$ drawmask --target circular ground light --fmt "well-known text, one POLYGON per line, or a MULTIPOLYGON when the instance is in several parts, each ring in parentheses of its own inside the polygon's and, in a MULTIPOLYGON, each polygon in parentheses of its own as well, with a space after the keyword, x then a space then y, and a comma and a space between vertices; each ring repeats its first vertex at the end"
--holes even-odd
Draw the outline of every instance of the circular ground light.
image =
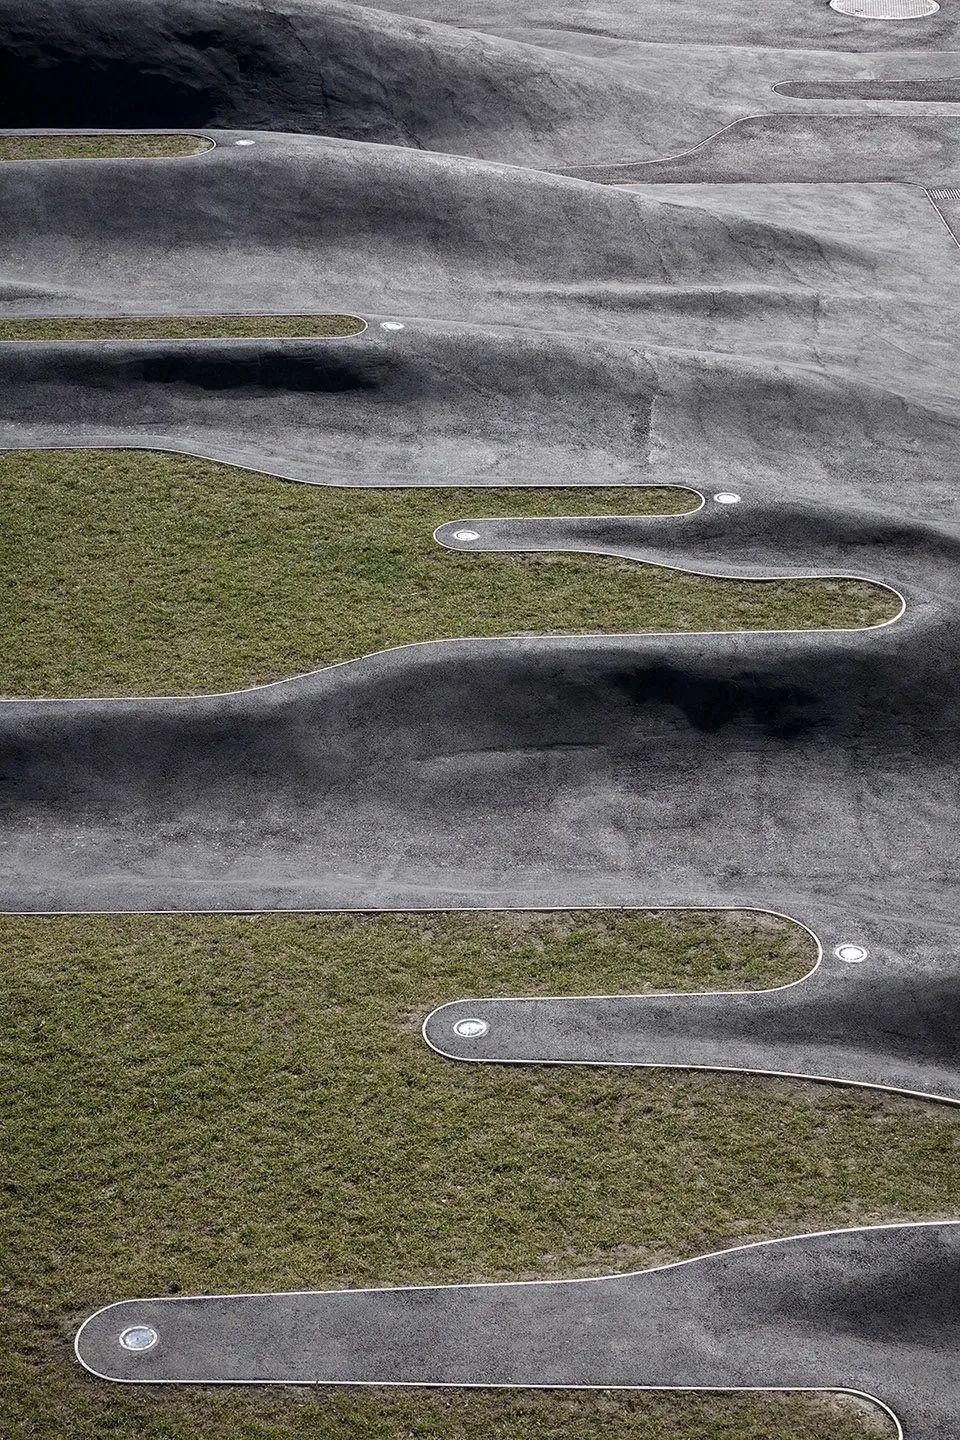
POLYGON ((467 1018, 454 1023, 454 1033, 461 1038, 470 1039, 480 1038, 488 1033, 489 1025, 487 1021, 477 1018, 467 1018))
POLYGON ((136 1325, 126 1329, 119 1335, 119 1342, 122 1347, 132 1352, 144 1352, 151 1349, 157 1344, 159 1337, 154 1328, 146 1325, 136 1325))
POLYGON ((869 952, 864 947, 849 943, 845 943, 836 947, 835 954, 842 962, 854 964, 861 963, 867 958, 869 952))
POLYGON ((238 146, 251 146, 255 145, 255 141, 251 139, 240 139, 234 143, 238 146))
POLYGON ((734 492, 719 492, 713 495, 714 502, 724 505, 733 505, 739 503, 741 499, 740 495, 734 492))
POLYGON ((389 331, 399 331, 404 328, 403 324, 399 322, 388 321, 382 322, 380 328, 389 331))
POLYGON ((462 542, 473 542, 480 538, 478 532, 470 529, 460 529, 453 532, 453 538, 462 542))
POLYGON ((940 7, 936 0, 830 0, 830 7, 842 14, 860 19, 885 21, 908 20, 927 17, 937 12, 940 7))

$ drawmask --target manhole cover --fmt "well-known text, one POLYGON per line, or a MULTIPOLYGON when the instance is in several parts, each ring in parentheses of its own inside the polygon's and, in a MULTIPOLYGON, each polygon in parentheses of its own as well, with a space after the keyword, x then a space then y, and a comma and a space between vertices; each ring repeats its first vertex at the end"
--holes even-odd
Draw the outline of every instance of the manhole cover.
POLYGON ((841 13, 858 18, 873 20, 906 20, 925 17, 936 13, 940 7, 936 0, 830 0, 830 7, 841 13))

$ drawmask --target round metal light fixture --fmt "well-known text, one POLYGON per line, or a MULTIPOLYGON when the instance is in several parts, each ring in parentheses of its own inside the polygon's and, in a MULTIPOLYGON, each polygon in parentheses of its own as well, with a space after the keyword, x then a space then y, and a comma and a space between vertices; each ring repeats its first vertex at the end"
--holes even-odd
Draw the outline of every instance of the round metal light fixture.
POLYGON ((862 963, 867 957, 869 952, 866 948, 852 943, 844 943, 836 947, 834 953, 842 962, 853 964, 862 963))
POLYGON ((381 328, 388 331, 399 331, 405 327, 401 322, 391 321, 386 321, 381 323, 380 329, 381 328))
POLYGON ((719 504, 726 505, 733 505, 741 502, 741 496, 734 492, 719 492, 713 495, 714 501, 719 504))
POLYGON ((255 141, 251 139, 241 139, 237 141, 236 140, 235 144, 242 147, 255 145, 255 141))
POLYGON ((460 529, 453 532, 453 538, 459 541, 468 543, 473 542, 479 539, 479 532, 469 529, 460 529))
POLYGON ((119 1337, 119 1342, 122 1347, 129 1351, 140 1353, 150 1350, 157 1344, 159 1337, 157 1332, 153 1327, 146 1325, 135 1325, 124 1330, 119 1337))
POLYGON ((455 1023, 454 1032, 458 1037, 466 1039, 479 1039, 489 1032, 489 1023, 479 1018, 465 1018, 455 1023))

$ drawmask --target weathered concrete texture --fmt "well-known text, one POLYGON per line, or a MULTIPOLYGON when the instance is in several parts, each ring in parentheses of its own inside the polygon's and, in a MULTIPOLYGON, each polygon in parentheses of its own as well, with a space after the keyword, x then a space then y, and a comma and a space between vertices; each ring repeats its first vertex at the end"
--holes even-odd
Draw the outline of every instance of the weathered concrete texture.
MULTIPOLYGON (((823 0, 725 0, 708 6, 691 0, 584 8, 579 4, 519 8, 510 0, 476 5, 418 0, 375 8, 332 0, 284 0, 267 8, 253 0, 155 0, 146 8, 135 0, 3 0, 0 4, 0 125, 241 127, 331 135, 537 165, 598 163, 629 155, 651 158, 703 138, 730 120, 759 111, 791 108, 772 88, 783 80, 921 81, 934 84, 957 69, 958 25, 949 3, 931 20, 877 28, 837 15, 823 0), (725 46, 737 47, 737 64, 731 67, 725 46)), ((930 92, 927 103, 958 98, 949 88, 930 92)), ((871 93, 856 96, 864 109, 873 109, 871 93)), ((882 88, 878 99, 896 103, 882 88)))
MULTIPOLYGON (((717 1066, 790 1072, 959 1100, 958 546, 957 248, 921 188, 957 184, 960 117, 943 83, 959 71, 960 9, 950 0, 934 18, 877 29, 811 0, 601 0, 585 12, 582 0, 396 0, 385 9, 292 0, 268 7, 241 0, 0 0, 0 122, 199 128, 218 145, 195 159, 0 165, 0 314, 350 310, 373 322, 357 340, 0 346, 0 444, 166 446, 325 483, 685 482, 709 498, 685 519, 473 522, 482 550, 581 551, 740 577, 852 573, 888 582, 906 597, 904 618, 874 632, 514 638, 416 645, 245 693, 184 699, 12 701, 0 705, 3 790, 0 904, 13 911, 625 906, 766 907, 809 924, 826 950, 816 973, 789 989, 752 995, 453 1002, 427 1022, 430 1043, 459 1059, 717 1066), (774 85, 908 86, 902 90, 799 99, 774 85), (459 1040, 452 1023, 470 1014, 489 1019, 486 1036, 459 1040), (846 965, 831 953, 842 942, 867 948, 863 964, 846 965)), ((80 1359, 118 1381, 829 1387, 872 1394, 896 1410, 910 1440, 948 1440, 957 1433, 960 1228, 945 1223, 796 1238, 631 1276, 552 1284, 128 1302, 99 1312, 79 1334, 80 1359), (148 1323, 161 1340, 138 1356, 117 1343, 126 1326, 148 1323)))
MULTIPOLYGON (((5 0, 0 9, 0 123, 8 125, 117 126, 196 125, 297 131, 538 164, 568 156, 598 160, 620 151, 624 134, 656 147, 677 133, 659 98, 626 70, 512 40, 354 4, 288 1, 274 10, 246 0, 153 0, 147 10, 136 0, 65 0, 54 8, 34 0, 5 0)), ((685 103, 687 126, 712 129, 712 112, 691 97, 685 103)))
MULTIPOLYGON (((350 308, 371 317, 371 330, 352 340, 0 346, 0 434, 5 445, 161 444, 326 483, 671 482, 694 485, 709 503, 688 519, 478 524, 482 548, 584 550, 723 575, 855 574, 888 582, 907 596, 907 616, 875 633, 469 641, 414 647, 236 696, 173 700, 10 702, 0 709, 6 748, 2 904, 16 911, 615 904, 758 905, 796 915, 831 945, 850 938, 870 947, 872 968, 838 972, 831 1036, 818 1035, 816 1006, 775 1035, 756 1000, 747 1026, 735 1006, 695 1045, 679 1003, 664 1020, 660 1057, 798 1070, 952 1095, 957 1061, 947 1030, 922 1044, 908 1006, 887 1034, 896 995, 919 986, 918 1014, 956 995, 956 648, 958 427, 956 246, 917 185, 661 184, 628 191, 523 169, 338 140, 262 135, 246 150, 220 132, 217 149, 194 160, 0 166, 0 203, 12 218, 1 259, 11 311, 350 308), (860 1042, 850 1030, 879 965, 886 976, 860 1042), (402 313, 405 330, 381 332, 378 318, 402 313), (728 489, 744 497, 730 508, 708 498, 728 489)), ((600 1043, 584 1030, 584 1059, 600 1043)))
POLYGON ((960 1331, 960 1224, 936 1223, 824 1233, 723 1252, 660 1269, 590 1280, 245 1296, 178 1297, 122 1302, 91 1316, 79 1333, 76 1347, 81 1361, 98 1376, 134 1383, 454 1384, 490 1386, 779 1388, 849 1390, 875 1399, 895 1413, 908 1440, 954 1440, 960 1388, 955 1360, 960 1331), (120 1334, 138 1324, 152 1326, 160 1338, 152 1350, 134 1355, 119 1345, 120 1334))
MULTIPOLYGON (((340 341, 226 341, 0 344, 0 443, 6 448, 128 446, 174 450, 243 465, 298 481, 344 485, 557 484, 665 484, 747 486, 776 498, 788 479, 798 496, 845 497, 854 512, 865 502, 909 519, 916 507, 902 480, 905 464, 925 490, 931 514, 952 514, 960 425, 960 402, 903 395, 922 378, 923 356, 912 374, 863 377, 835 362, 816 371, 798 361, 799 343, 787 363, 775 355, 742 357, 699 349, 683 353, 661 342, 634 346, 603 337, 546 335, 502 325, 476 326, 417 321, 399 334, 383 334, 375 324, 365 335, 340 341), (758 481, 777 454, 780 474, 758 481), (800 429, 817 449, 797 445, 800 429)), ((729 327, 760 343, 766 331, 787 351, 787 336, 814 329, 817 316, 774 292, 749 296, 731 293, 729 327)), ((703 292, 681 308, 678 294, 664 300, 657 329, 702 333, 719 322, 703 292), (680 311, 669 324, 670 300, 680 311)), ((837 332, 854 333, 859 317, 834 315, 837 332)), ((826 305, 819 313, 823 338, 831 325, 826 305)), ((907 369, 902 349, 889 368, 907 369)))
POLYGON ((695 485, 728 468, 779 488, 819 476, 829 495, 839 483, 876 498, 875 480, 913 505, 917 489, 903 487, 904 463, 922 471, 931 497, 949 490, 957 468, 957 248, 921 189, 913 185, 652 185, 628 191, 531 171, 383 147, 293 136, 262 136, 246 150, 222 134, 217 150, 191 160, 19 164, 0 167, 0 207, 10 220, 0 244, 0 305, 15 313, 346 308, 371 318, 371 329, 356 340, 328 342, 200 342, 0 346, 0 437, 5 445, 153 444, 258 466, 292 478, 354 483, 423 480, 577 481, 682 479, 695 485), (387 335, 377 320, 402 315, 406 330, 387 335))
POLYGON ((742 118, 687 152, 668 158, 592 166, 564 167, 564 173, 602 183, 703 182, 714 183, 747 181, 762 177, 767 182, 911 182, 923 186, 956 183, 960 178, 960 115, 764 115, 742 118))

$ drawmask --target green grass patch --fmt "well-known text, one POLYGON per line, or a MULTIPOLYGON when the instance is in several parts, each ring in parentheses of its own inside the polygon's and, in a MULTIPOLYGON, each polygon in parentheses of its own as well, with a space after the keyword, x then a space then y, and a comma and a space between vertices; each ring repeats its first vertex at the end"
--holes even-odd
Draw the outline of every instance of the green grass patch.
POLYGON ((693 492, 677 489, 357 489, 299 485, 184 456, 138 451, 12 452, 0 456, 5 522, 0 547, 0 591, 5 597, 6 623, 0 632, 0 686, 7 695, 142 694, 224 690, 276 679, 400 644, 446 637, 660 631, 771 630, 872 625, 892 617, 901 605, 886 587, 853 581, 727 581, 706 579, 629 561, 590 556, 459 554, 437 546, 432 533, 443 522, 462 517, 591 514, 673 515, 695 507, 693 492))
POLYGON ((331 338, 357 335, 365 329, 365 322, 359 317, 343 314, 271 315, 230 315, 95 316, 89 317, 0 318, 0 341, 63 341, 270 337, 283 338, 331 338))
POLYGON ((636 1440, 845 1440, 882 1433, 858 1408, 798 1397, 228 1390, 122 1388, 89 1379, 71 1359, 75 1325, 101 1303, 138 1294, 247 1291, 592 1274, 635 1268, 732 1244, 824 1227, 954 1213, 959 1119, 952 1108, 809 1084, 674 1072, 455 1065, 426 1049, 418 1025, 433 1005, 460 995, 745 987, 797 977, 812 961, 810 937, 790 924, 747 912, 526 915, 4 918, 0 923, 6 999, 0 1018, 10 1177, 0 1223, 7 1264, 5 1394, 0 1403, 0 1434, 39 1440, 299 1440, 407 1440, 411 1437, 596 1440, 614 1433, 636 1440))
POLYGON ((170 158, 193 155, 213 148, 213 142, 202 137, 185 134, 124 134, 107 133, 78 135, 37 134, 33 135, 0 135, 0 160, 94 159, 99 158, 170 158))

